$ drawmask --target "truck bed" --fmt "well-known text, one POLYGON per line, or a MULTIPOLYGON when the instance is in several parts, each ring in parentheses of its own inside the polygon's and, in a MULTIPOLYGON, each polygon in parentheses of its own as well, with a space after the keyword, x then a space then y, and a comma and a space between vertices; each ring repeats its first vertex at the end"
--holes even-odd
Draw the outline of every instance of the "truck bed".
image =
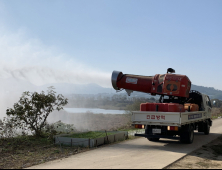
POLYGON ((162 112, 144 111, 133 111, 132 114, 132 120, 133 124, 149 125, 172 126, 177 126, 181 127, 182 125, 200 121, 210 118, 210 114, 206 114, 208 113, 205 111, 187 112, 162 112))

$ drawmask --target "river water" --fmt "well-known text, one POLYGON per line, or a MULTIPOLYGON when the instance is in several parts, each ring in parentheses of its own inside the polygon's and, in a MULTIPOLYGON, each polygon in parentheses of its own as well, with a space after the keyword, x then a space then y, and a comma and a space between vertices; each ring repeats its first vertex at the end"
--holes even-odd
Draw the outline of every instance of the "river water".
POLYGON ((96 108, 64 108, 64 110, 70 113, 86 113, 88 112, 96 114, 101 114, 99 113, 108 114, 125 114, 125 110, 108 110, 96 108))

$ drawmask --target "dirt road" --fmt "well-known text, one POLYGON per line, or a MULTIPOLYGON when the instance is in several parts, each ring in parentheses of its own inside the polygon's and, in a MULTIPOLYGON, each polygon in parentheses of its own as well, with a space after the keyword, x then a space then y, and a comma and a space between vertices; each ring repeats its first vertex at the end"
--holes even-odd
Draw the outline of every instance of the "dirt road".
POLYGON ((213 121, 213 125, 211 128, 211 134, 206 136, 201 133, 195 133, 195 138, 193 144, 181 144, 180 142, 173 140, 169 140, 163 139, 158 142, 149 142, 146 138, 141 138, 129 141, 127 141, 103 147, 90 151, 66 158, 65 159, 48 162, 43 164, 31 167, 29 168, 42 169, 58 169, 84 169, 89 168, 93 169, 112 168, 122 168, 126 169, 127 168, 131 169, 140 168, 153 168, 157 169, 163 168, 189 153, 210 142, 215 139, 222 134, 222 119, 218 119, 213 121))

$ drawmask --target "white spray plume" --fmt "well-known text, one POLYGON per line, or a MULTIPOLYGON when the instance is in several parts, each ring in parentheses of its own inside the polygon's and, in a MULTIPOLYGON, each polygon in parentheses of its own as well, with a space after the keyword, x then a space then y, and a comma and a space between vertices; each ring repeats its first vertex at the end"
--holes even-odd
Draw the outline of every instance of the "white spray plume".
POLYGON ((71 83, 78 84, 95 83, 101 86, 106 87, 111 87, 110 78, 110 73, 105 73, 95 69, 90 68, 82 64, 75 61, 75 56, 73 58, 66 54, 60 52, 54 47, 49 47, 45 46, 39 41, 35 39, 29 39, 25 38, 24 31, 20 31, 15 34, 9 34, 4 31, 1 31, 0 38, 0 78, 14 78, 28 81, 36 85, 41 85, 51 83, 71 83))
POLYGON ((46 46, 38 40, 34 39, 29 39, 27 38, 24 30, 21 30, 14 34, 9 32, 4 29, 0 28, 0 96, 0 119, 4 116, 8 107, 12 107, 14 103, 18 101, 20 96, 23 91, 33 90, 33 84, 38 86, 46 84, 55 83, 67 83, 80 84, 95 83, 101 86, 106 87, 111 87, 110 73, 106 73, 96 69, 90 68, 85 65, 75 61, 75 57, 71 57, 68 55, 60 52, 56 47, 50 46, 51 47, 46 46))

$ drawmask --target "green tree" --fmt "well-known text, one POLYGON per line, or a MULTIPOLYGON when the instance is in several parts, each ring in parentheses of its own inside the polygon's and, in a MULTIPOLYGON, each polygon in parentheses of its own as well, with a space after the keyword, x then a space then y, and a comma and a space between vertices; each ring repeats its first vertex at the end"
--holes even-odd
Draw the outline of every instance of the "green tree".
POLYGON ((52 111, 56 110, 60 111, 68 102, 68 98, 64 98, 64 96, 60 94, 56 96, 56 92, 55 92, 53 87, 49 87, 47 92, 49 93, 45 94, 44 90, 40 93, 36 92, 32 93, 28 92, 29 91, 23 93, 22 96, 18 102, 14 104, 13 108, 8 109, 6 110, 6 114, 11 117, 11 119, 15 122, 17 127, 21 127, 22 128, 24 127, 32 131, 38 137, 42 136, 42 131, 45 126, 46 126, 47 122, 47 118, 52 111))

